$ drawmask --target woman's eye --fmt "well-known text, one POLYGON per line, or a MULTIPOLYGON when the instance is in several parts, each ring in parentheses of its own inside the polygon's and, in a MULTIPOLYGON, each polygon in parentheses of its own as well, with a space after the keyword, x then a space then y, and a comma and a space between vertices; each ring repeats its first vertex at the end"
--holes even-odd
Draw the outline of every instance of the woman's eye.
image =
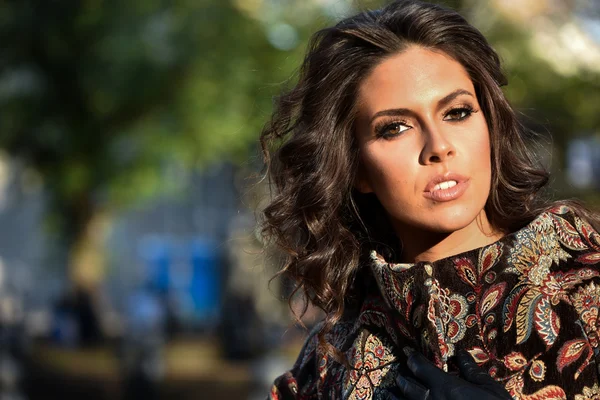
POLYGON ((399 135, 405 131, 410 129, 410 127, 402 123, 392 123, 385 126, 377 130, 377 136, 387 139, 395 137, 399 135))
POLYGON ((467 118, 471 115, 473 111, 471 109, 467 108, 457 108, 452 110, 451 110, 444 116, 444 120, 457 121, 463 120, 467 118))

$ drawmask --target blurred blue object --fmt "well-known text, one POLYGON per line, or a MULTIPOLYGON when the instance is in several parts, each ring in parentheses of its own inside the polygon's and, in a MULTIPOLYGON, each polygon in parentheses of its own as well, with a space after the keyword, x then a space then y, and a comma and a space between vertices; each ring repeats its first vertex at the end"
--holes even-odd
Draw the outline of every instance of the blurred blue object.
POLYGON ((54 342, 62 346, 73 348, 79 346, 79 330, 74 315, 70 312, 61 309, 54 311, 53 328, 51 334, 51 336, 54 342))
POLYGON ((157 295, 152 291, 141 288, 132 293, 127 300, 127 309, 126 316, 128 323, 128 334, 138 333, 141 336, 147 335, 151 333, 155 333, 160 336, 163 334, 165 317, 165 312, 164 307, 157 295))
POLYGON ((140 242, 139 253, 146 267, 146 277, 145 281, 152 287, 156 289, 160 292, 167 292, 170 285, 170 266, 172 262, 173 254, 172 246, 169 239, 163 237, 158 235, 152 235, 146 237, 140 242))
POLYGON ((221 282, 219 274, 219 260, 216 243, 210 240, 197 238, 192 241, 190 246, 191 254, 192 276, 190 288, 191 295, 194 302, 196 314, 200 319, 208 321, 216 320, 220 310, 221 282))
POLYGON ((143 278, 146 288, 161 296, 171 310, 183 324, 207 327, 215 327, 218 322, 221 310, 221 259, 216 241, 203 237, 185 238, 157 235, 150 235, 141 240, 138 251, 144 265, 143 278))
POLYGON ((597 137, 590 135, 580 137, 576 139, 572 139, 568 144, 567 151, 567 177, 570 184, 577 188, 585 189, 586 188, 600 188, 600 142, 597 137))

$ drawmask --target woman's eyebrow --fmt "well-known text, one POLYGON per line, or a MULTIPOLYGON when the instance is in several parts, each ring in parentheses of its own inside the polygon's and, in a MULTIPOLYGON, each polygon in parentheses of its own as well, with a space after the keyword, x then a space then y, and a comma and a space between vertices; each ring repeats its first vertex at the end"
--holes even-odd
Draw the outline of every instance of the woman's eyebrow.
POLYGON ((461 95, 467 95, 473 97, 474 97, 472 93, 464 89, 457 89, 455 90, 438 101, 438 109, 446 107, 446 106, 456 98, 461 95))
MULTIPOLYGON (((376 119, 383 116, 411 116, 415 114, 412 110, 405 108, 396 108, 394 109, 388 109, 380 111, 374 114, 370 120, 370 124, 376 119)), ((474 97, 472 93, 467 90, 463 89, 457 89, 440 99, 437 103, 437 108, 440 109, 445 107, 455 99, 459 96, 466 95, 474 97)))
POLYGON ((370 119, 370 123, 373 123, 373 121, 380 117, 385 116, 411 116, 415 114, 412 110, 404 108, 396 108, 394 109, 388 109, 380 111, 374 114, 372 118, 370 119))

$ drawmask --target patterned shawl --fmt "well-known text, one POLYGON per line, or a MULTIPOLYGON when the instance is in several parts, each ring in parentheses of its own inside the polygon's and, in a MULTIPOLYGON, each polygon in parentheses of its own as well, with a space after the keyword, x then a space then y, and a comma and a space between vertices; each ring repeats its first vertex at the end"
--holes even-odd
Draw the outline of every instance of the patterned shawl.
POLYGON ((359 311, 340 322, 326 336, 327 341, 345 354, 349 365, 341 364, 319 347, 316 336, 319 326, 309 336, 294 367, 276 380, 270 395, 271 399, 388 399, 394 387, 396 374, 410 375, 402 348, 408 345, 422 352, 440 368, 450 373, 458 373, 452 358, 459 349, 466 349, 489 374, 504 385, 514 399, 600 399, 599 374, 600 247, 600 234, 568 207, 560 206, 541 214, 528 225, 492 244, 430 263, 402 264, 389 263, 377 252, 371 254, 371 272, 374 279, 359 311))

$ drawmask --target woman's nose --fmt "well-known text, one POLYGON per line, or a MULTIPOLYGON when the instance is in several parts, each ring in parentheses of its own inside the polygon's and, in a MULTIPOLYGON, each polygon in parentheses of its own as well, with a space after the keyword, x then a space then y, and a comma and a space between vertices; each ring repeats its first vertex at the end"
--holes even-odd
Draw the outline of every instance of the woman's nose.
POLYGON ((447 135, 439 129, 435 127, 428 127, 423 133, 425 141, 422 154, 422 163, 426 164, 439 163, 446 161, 455 155, 455 149, 453 143, 447 135))

